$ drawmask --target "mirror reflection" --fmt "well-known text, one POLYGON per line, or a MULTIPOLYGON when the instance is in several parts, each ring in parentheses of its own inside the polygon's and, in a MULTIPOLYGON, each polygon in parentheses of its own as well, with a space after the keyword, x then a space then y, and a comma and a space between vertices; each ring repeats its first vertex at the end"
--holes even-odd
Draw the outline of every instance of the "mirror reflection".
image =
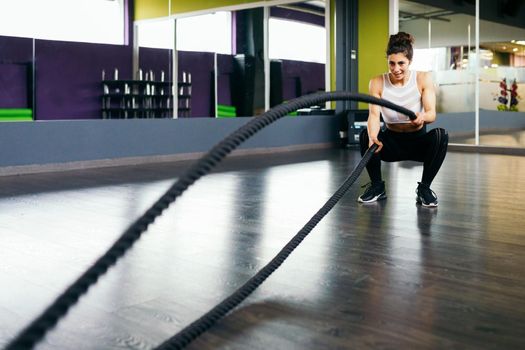
POLYGON ((408 32, 415 36, 414 55, 411 70, 431 71, 436 88, 436 108, 438 115, 438 122, 446 122, 451 142, 474 143, 473 139, 475 135, 475 68, 472 57, 475 53, 475 18, 472 13, 462 13, 444 8, 432 6, 418 2, 401 0, 399 4, 399 30, 408 32))
MULTIPOLYGON (((293 98, 318 91, 325 91, 326 38, 325 19, 325 1, 308 1, 304 2, 271 7, 270 11, 269 28, 270 87, 270 106, 274 106, 293 98)), ((319 113, 320 105, 315 112, 319 113)))
POLYGON ((519 99, 519 91, 525 88, 525 41, 519 38, 525 38, 525 7, 513 2, 501 1, 480 1, 480 43, 478 60, 475 39, 475 7, 471 4, 444 0, 438 7, 430 5, 431 1, 412 1, 400 0, 399 5, 399 29, 413 34, 416 38, 416 46, 412 68, 418 70, 432 71, 437 85, 437 110, 440 115, 438 121, 446 123, 452 142, 456 143, 511 147, 525 147, 525 109, 519 99), (479 71, 479 118, 476 122, 476 71, 479 71))
MULTIPOLYGON (((265 72, 265 11, 263 7, 233 11, 222 11, 190 17, 173 16, 167 7, 165 17, 128 23, 122 20, 130 11, 124 0, 87 2, 73 6, 71 2, 59 0, 47 3, 48 8, 57 5, 62 11, 56 19, 43 22, 41 16, 34 20, 41 25, 39 38, 27 37, 27 28, 9 24, 9 18, 17 18, 15 6, 0 14, 0 75, 0 109, 11 110, 1 114, 5 120, 46 120, 199 117, 228 117, 251 116, 263 113, 268 106, 266 99, 273 105, 301 95, 324 89, 325 82, 324 71, 326 56, 326 32, 324 26, 324 1, 309 1, 269 8, 269 39, 270 72, 265 72), (78 11, 78 6, 86 7, 85 16, 72 24, 64 19, 78 17, 67 13, 68 9, 78 11), (82 26, 84 22, 96 25, 97 30, 86 30, 82 26), (176 42, 177 54, 174 60, 173 48, 176 42), (173 71, 177 72, 177 79, 173 79, 173 71), (272 97, 265 96, 268 90, 272 97), (266 87, 266 80, 272 86, 266 87)), ((35 0, 18 1, 20 15, 31 15, 22 8, 38 9, 43 4, 35 0)))
POLYGON ((222 11, 196 16, 139 23, 139 69, 145 72, 157 72, 164 68, 169 69, 173 66, 178 73, 178 109, 177 117, 224 117, 251 116, 264 111, 264 57, 263 8, 236 11, 222 11), (177 46, 177 59, 175 68, 172 61, 172 48, 175 41, 177 46))
POLYGON ((123 0, 111 1, 79 1, 56 0, 49 1, 27 0, 1 0, 0 23, 0 121, 20 121, 66 119, 96 119, 101 117, 101 71, 117 69, 121 72, 121 77, 129 79, 130 65, 129 54, 124 41, 123 0), (77 16, 80 10, 83 16, 77 16))
POLYGON ((479 144, 484 145, 511 147, 525 147, 525 102, 522 98, 525 90, 525 6, 524 2, 496 0, 480 8, 480 99, 479 144))

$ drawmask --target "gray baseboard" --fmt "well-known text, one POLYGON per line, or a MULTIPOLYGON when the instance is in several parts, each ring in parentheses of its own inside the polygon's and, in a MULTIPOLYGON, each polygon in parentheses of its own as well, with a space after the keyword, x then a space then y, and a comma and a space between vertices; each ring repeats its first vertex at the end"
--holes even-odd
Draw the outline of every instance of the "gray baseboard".
MULTIPOLYGON (((206 152, 221 140, 253 118, 209 118, 161 119, 102 120, 28 122, 2 123, 0 130, 0 175, 10 175, 125 165, 144 164, 150 162, 160 162, 196 159, 206 152)), ((239 146, 234 154, 260 154, 266 152, 282 152, 320 147, 338 142, 340 122, 339 117, 332 115, 285 117, 270 125, 239 146)))

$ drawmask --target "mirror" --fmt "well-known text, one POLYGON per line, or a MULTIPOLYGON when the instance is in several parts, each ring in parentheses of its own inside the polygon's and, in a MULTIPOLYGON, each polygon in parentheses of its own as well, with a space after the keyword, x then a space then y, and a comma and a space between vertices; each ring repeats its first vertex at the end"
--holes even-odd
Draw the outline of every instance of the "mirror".
POLYGON ((139 22, 135 27, 138 50, 137 48, 134 53, 134 81, 129 88, 123 101, 115 101, 131 109, 134 118, 171 118, 173 114, 173 102, 172 74, 174 35, 174 20, 169 18, 159 19, 139 22))
POLYGON ((439 8, 427 4, 432 1, 411 1, 401 0, 399 4, 399 28, 416 36, 416 49, 414 55, 413 69, 432 70, 437 88, 437 110, 439 114, 438 122, 449 131, 451 142, 465 144, 476 144, 503 147, 525 147, 525 108, 519 97, 525 85, 525 7, 518 2, 499 1, 480 1, 480 40, 479 57, 477 57, 475 37, 475 9, 473 3, 442 1, 439 8), (479 110, 476 112, 476 80, 479 76, 479 110))
MULTIPOLYGON (((204 15, 188 17, 172 15, 167 5, 165 17, 138 21, 132 27, 137 47, 133 48, 122 43, 122 11, 128 11, 123 0, 100 3, 105 8, 96 10, 112 16, 97 19, 105 38, 114 38, 107 42, 84 42, 80 40, 53 38, 35 39, 18 37, 0 36, 0 77, 4 83, 0 90, 0 107, 29 107, 39 120, 62 119, 137 118, 172 118, 176 113, 179 117, 250 116, 262 114, 267 106, 265 90, 270 90, 274 101, 284 100, 318 90, 324 90, 324 63, 306 59, 276 55, 273 59, 281 65, 282 74, 271 78, 265 77, 264 24, 265 8, 258 8, 218 12, 204 15), (214 38, 203 46, 208 48, 220 42, 229 42, 227 49, 214 48, 209 50, 191 45, 203 42, 205 37, 214 38), (178 86, 172 87, 172 71, 176 63, 178 86), (173 92, 177 93, 179 104, 175 114, 173 92), (173 56, 173 46, 176 41, 178 53, 175 60, 173 56), (305 71, 316 71, 313 76, 305 76, 305 71), (33 70, 33 56, 39 67, 33 70), (270 81, 275 87, 264 86, 270 81), (204 31, 204 37, 194 37, 204 31), (202 27, 215 30, 202 31, 202 27), (316 68, 305 68, 308 64, 316 68), (119 20, 111 20, 115 15, 119 20)), ((323 30, 324 1, 308 1, 300 3, 267 9, 272 21, 288 17, 288 22, 312 24, 323 30)), ((302 44, 300 51, 313 48, 323 37, 302 44)), ((288 40, 288 44, 309 34, 303 32, 288 40)), ((278 40, 269 38, 270 49, 278 40)), ((65 27, 61 24, 57 30, 66 33, 65 27)), ((322 48, 318 53, 325 57, 324 43, 322 48)))
POLYGON ((415 38, 413 61, 411 65, 411 70, 432 72, 434 83, 436 87, 436 108, 438 115, 437 122, 448 131, 451 143, 474 143, 475 131, 475 68, 472 57, 475 51, 475 18, 472 13, 462 13, 448 8, 431 6, 420 2, 401 0, 399 4, 399 30, 412 34, 415 38))
MULTIPOLYGON (((229 91, 231 97, 230 104, 235 108, 237 116, 252 116, 262 114, 265 110, 265 83, 264 60, 264 8, 255 8, 232 12, 233 23, 235 24, 232 28, 234 41, 232 49, 232 53, 228 59, 227 64, 222 63, 219 69, 219 77, 223 76, 225 72, 229 71, 229 90, 219 85, 219 98, 223 97, 225 92, 229 91)), ((219 100, 220 107, 225 101, 219 100)))
POLYGON ((34 67, 32 47, 33 39, 29 38, 20 38, 0 36, 0 121, 28 121, 33 120, 34 92, 34 72, 33 67, 34 67))
POLYGON ((62 0, 50 1, 27 0, 23 1, 5 0, 0 15, 0 92, 0 109, 5 121, 9 118, 16 120, 44 120, 99 119, 101 114, 101 71, 118 68, 122 78, 129 78, 131 65, 128 47, 123 45, 124 31, 124 0, 110 1, 75 2, 62 0))
MULTIPOLYGON (((319 91, 325 91, 326 39, 325 16, 325 1, 308 1, 297 3, 270 7, 269 30, 270 85, 270 106, 274 106, 296 97, 319 91)), ((312 113, 318 113, 322 106, 312 106, 309 111, 299 111, 307 114, 312 113)))
POLYGON ((525 147, 525 102, 522 98, 525 91, 525 7, 523 2, 497 0, 480 7, 480 67, 479 144, 488 146, 509 147, 525 147))

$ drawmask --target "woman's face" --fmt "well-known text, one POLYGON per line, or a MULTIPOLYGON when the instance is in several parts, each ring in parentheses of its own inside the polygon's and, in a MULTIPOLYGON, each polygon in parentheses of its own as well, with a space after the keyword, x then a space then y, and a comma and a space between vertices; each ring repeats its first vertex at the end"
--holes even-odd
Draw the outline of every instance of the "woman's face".
POLYGON ((388 59, 389 71, 391 75, 392 80, 400 82, 404 82, 407 77, 407 74, 410 63, 410 61, 404 53, 396 53, 388 56, 387 59, 388 59))

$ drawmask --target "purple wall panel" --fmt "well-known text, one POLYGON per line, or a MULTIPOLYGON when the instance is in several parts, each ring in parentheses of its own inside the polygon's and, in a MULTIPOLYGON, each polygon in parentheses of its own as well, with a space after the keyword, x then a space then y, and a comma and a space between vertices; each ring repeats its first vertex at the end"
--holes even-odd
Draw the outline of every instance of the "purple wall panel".
POLYGON ((139 68, 143 70, 143 75, 147 71, 152 70, 154 74, 156 80, 160 80, 161 71, 165 71, 165 81, 171 81, 172 79, 171 71, 172 61, 171 50, 141 47, 139 49, 139 68))
POLYGON ((231 88, 231 84, 232 74, 234 70, 233 61, 233 56, 231 55, 217 54, 218 78, 218 84, 217 82, 218 90, 218 103, 231 106, 232 104, 231 88))
POLYGON ((192 91, 192 117, 205 117, 214 116, 213 93, 213 87, 214 53, 179 51, 179 81, 182 81, 182 72, 191 73, 192 91))
MULTIPOLYGON (((119 79, 132 79, 132 48, 128 46, 67 42, 43 40, 36 40, 36 118, 40 120, 73 119, 97 119, 101 117, 100 106, 102 69, 106 71, 106 78, 112 78, 115 67, 119 68, 119 79)), ((4 37, 0 37, 0 107, 27 107, 27 74, 23 65, 17 64, 31 61, 33 39, 4 37)), ((214 59, 212 53, 180 51, 179 56, 179 80, 182 81, 182 71, 192 74, 192 117, 214 116, 213 95, 213 79, 214 59)), ((295 81, 298 77, 301 82, 301 95, 324 89, 324 64, 283 60, 283 94, 286 100, 295 96, 295 81)), ((145 70, 153 70, 158 80, 161 69, 166 72, 166 80, 171 80, 170 71, 171 60, 169 50, 140 48, 140 67, 145 70)), ((227 105, 231 101, 230 74, 233 70, 232 55, 218 55, 219 79, 219 102, 227 105)))
POLYGON ((32 43, 33 39, 29 38, 24 38, 10 37, 0 36, 0 62, 21 62, 23 63, 32 61, 32 43))
POLYGON ((325 64, 287 60, 283 60, 283 82, 285 82, 283 88, 283 96, 286 100, 294 96, 295 92, 290 90, 295 86, 289 79, 300 78, 301 86, 301 95, 303 95, 318 91, 325 91, 325 64))
POLYGON ((28 67, 24 64, 7 64, 9 63, 1 64, 0 62, 0 108, 25 108, 29 107, 29 101, 31 97, 31 93, 28 89, 27 81, 28 77, 28 67))
POLYGON ((115 67, 119 70, 118 79, 130 79, 132 67, 132 48, 127 46, 41 40, 37 40, 35 45, 36 59, 36 118, 40 120, 71 119, 94 119, 101 118, 101 98, 102 88, 101 84, 102 70, 106 70, 106 78, 112 77, 115 67))
MULTIPOLYGON (((205 117, 214 116, 215 113, 213 103, 213 76, 214 62, 213 53, 181 51, 179 51, 179 74, 178 79, 181 83, 183 72, 191 74, 192 88, 192 117, 205 117)), ((171 80, 171 59, 170 50, 164 49, 144 48, 140 48, 139 54, 140 68, 144 70, 153 70, 156 79, 159 79, 161 70, 169 73, 167 80, 171 80)), ((231 99, 229 88, 229 81, 225 82, 228 76, 220 77, 219 78, 219 102, 227 104, 231 99)), ((233 70, 232 55, 218 55, 218 65, 220 74, 230 74, 233 70)))
POLYGON ((32 93, 28 83, 28 74, 30 74, 28 65, 32 60, 32 45, 33 39, 29 38, 20 38, 0 36, 0 108, 28 108, 32 93))

